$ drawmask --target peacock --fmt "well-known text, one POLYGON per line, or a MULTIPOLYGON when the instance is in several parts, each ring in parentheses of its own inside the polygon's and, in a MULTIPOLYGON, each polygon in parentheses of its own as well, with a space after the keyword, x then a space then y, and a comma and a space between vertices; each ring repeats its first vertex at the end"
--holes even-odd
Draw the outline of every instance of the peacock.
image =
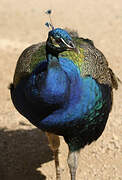
POLYGON ((31 46, 24 50, 18 60, 15 71, 13 82, 10 86, 11 99, 18 112, 30 121, 34 125, 46 133, 49 143, 54 155, 56 171, 56 179, 59 180, 61 179, 58 154, 59 152, 60 141, 59 136, 63 136, 66 143, 67 143, 69 150, 67 161, 71 177, 71 180, 76 180, 76 172, 78 164, 78 159, 81 149, 90 144, 99 138, 104 130, 110 112, 112 108, 113 98, 113 88, 118 89, 118 79, 109 67, 106 59, 102 52, 97 49, 94 44, 93 41, 79 37, 77 32, 69 31, 59 28, 54 28, 50 22, 52 29, 49 31, 47 41, 38 43, 31 46))

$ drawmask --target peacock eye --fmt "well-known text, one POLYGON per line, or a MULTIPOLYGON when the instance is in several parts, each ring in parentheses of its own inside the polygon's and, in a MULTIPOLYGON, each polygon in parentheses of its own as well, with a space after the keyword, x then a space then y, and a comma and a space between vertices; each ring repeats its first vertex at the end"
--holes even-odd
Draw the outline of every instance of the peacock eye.
POLYGON ((59 38, 57 38, 56 41, 57 43, 61 43, 63 41, 59 38))

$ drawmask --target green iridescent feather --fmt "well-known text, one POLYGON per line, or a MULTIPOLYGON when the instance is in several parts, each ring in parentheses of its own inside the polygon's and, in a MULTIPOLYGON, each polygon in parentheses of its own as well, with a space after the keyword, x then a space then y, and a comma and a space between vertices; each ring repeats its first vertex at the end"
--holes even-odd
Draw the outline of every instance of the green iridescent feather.
MULTIPOLYGON (((84 39, 79 37, 74 36, 76 37, 72 37, 75 44, 78 50, 78 54, 74 51, 66 51, 62 53, 60 53, 60 57, 64 57, 73 61, 75 65, 79 68, 82 77, 88 76, 92 76, 95 79, 100 83, 103 84, 107 84, 117 89, 118 85, 116 76, 108 66, 107 60, 106 59, 102 53, 97 49, 95 47, 92 41, 88 39, 84 39)), ((19 59, 17 63, 17 64, 14 77, 14 86, 16 86, 22 78, 23 79, 29 76, 38 63, 46 59, 45 41, 44 43, 39 43, 31 46, 24 50, 19 59)))
MULTIPOLYGON (((76 52, 72 51, 66 51, 62 53, 60 53, 60 56, 63 57, 67 58, 71 60, 79 67, 81 67, 84 57, 83 51, 84 52, 83 48, 80 48, 80 46, 83 42, 82 40, 82 43, 80 38, 79 41, 77 37, 77 40, 75 37, 74 41, 75 39, 75 44, 78 49, 79 49, 79 53, 77 54, 76 52)), ((46 59, 45 44, 41 46, 32 56, 32 60, 30 66, 31 71, 33 70, 38 63, 42 60, 46 59)))
POLYGON ((34 68, 35 68, 38 63, 46 59, 46 53, 45 48, 45 44, 44 44, 40 46, 38 50, 34 53, 33 54, 31 59, 31 63, 30 66, 31 72, 32 72, 34 68))
MULTIPOLYGON (((14 85, 16 86, 22 77, 23 78, 24 78, 30 74, 39 62, 44 60, 46 59, 45 42, 37 44, 31 46, 28 48, 24 50, 17 63, 16 70, 15 69, 14 85)), ((79 44, 81 44, 81 42, 79 43, 78 39, 75 43, 78 48, 79 46, 79 52, 81 53, 77 54, 76 52, 70 51, 66 51, 60 54, 60 56, 67 58, 73 61, 77 66, 81 67, 81 65, 83 61, 84 57, 83 52, 84 50, 81 48, 80 48, 79 44)))

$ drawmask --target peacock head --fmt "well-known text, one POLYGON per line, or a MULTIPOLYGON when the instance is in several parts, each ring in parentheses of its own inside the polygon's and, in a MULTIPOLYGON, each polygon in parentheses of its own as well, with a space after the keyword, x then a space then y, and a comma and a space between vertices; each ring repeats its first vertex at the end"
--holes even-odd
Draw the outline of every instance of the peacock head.
POLYGON ((60 53, 64 51, 71 50, 76 50, 76 48, 73 42, 71 37, 66 30, 59 28, 55 28, 57 29, 51 29, 53 30, 49 31, 48 38, 46 44, 48 50, 50 49, 51 51, 55 51, 56 53, 60 53))

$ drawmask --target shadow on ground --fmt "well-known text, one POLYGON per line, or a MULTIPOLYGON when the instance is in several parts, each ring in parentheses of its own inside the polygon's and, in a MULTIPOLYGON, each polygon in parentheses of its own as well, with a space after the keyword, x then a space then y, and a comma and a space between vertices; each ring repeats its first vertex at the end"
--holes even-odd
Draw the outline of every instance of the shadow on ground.
POLYGON ((36 169, 38 168, 44 163, 51 161, 53 158, 52 154, 48 146, 47 140, 44 134, 40 130, 36 129, 29 130, 25 130, 7 131, 7 129, 0 129, 0 179, 3 180, 46 180, 46 176, 41 173, 36 169))

